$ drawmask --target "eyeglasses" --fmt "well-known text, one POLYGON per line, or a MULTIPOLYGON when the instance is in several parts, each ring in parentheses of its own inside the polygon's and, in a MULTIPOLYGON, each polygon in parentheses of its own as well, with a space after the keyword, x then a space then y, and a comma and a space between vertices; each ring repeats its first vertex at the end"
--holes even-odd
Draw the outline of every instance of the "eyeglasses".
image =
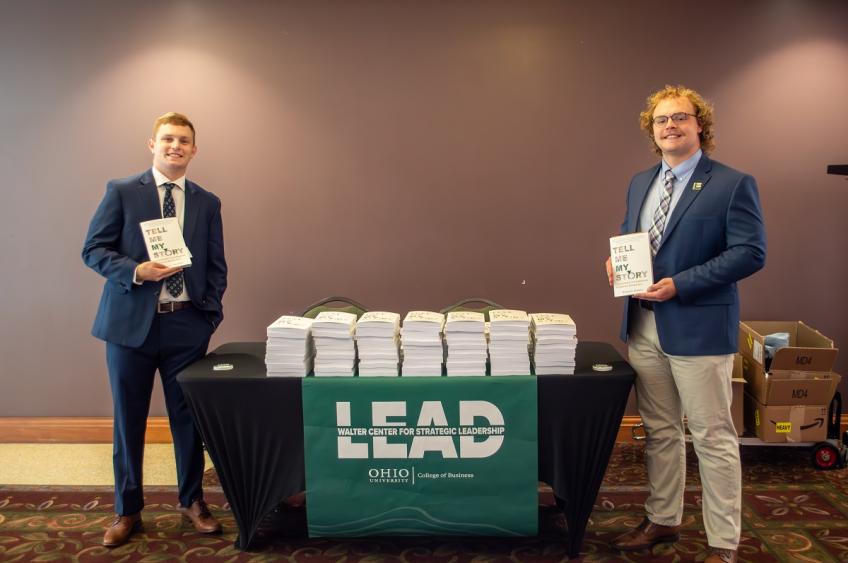
POLYGON ((669 118, 675 123, 680 123, 688 120, 689 117, 698 117, 694 114, 691 114, 683 112, 679 112, 671 115, 664 115, 654 116, 652 119, 652 123, 656 126, 663 126, 667 124, 669 118))

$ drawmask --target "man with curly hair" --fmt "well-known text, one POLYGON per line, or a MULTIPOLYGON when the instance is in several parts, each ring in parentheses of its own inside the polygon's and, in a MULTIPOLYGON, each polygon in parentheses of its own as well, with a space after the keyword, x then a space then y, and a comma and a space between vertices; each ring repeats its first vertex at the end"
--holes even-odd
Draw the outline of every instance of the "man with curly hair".
MULTIPOLYGON (((650 491, 644 520, 634 529, 613 540, 613 547, 626 551, 649 549, 659 543, 677 541, 682 520, 686 457, 683 419, 685 415, 698 459, 703 492, 703 518, 710 550, 706 562, 736 562, 741 529, 741 469, 737 437, 731 416, 733 355, 737 348, 739 312, 737 282, 761 269, 765 264, 766 240, 756 181, 751 176, 725 166, 707 156, 714 149, 712 108, 699 93, 683 86, 667 86, 648 97, 646 108, 640 115, 641 124, 661 162, 634 176, 630 183, 622 233, 649 232, 655 281, 645 292, 626 298, 620 337, 628 343, 629 360, 636 372, 637 405, 647 434, 646 454, 650 491)), ((613 272, 609 258, 606 265, 610 286, 613 272)))

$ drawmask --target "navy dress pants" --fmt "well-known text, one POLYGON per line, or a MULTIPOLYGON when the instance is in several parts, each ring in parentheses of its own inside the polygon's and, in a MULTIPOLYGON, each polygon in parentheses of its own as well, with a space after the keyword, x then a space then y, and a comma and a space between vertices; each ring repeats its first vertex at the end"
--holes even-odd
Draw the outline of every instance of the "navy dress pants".
POLYGON ((202 498, 202 481, 204 462, 201 439, 196 429, 176 376, 189 365, 205 355, 212 332, 212 326, 201 312, 192 306, 178 311, 155 315, 149 334, 141 347, 133 348, 107 342, 106 353, 114 410, 113 461, 115 481, 115 512, 120 515, 130 515, 141 511, 144 505, 142 470, 145 432, 155 374, 158 369, 161 378, 174 446, 177 470, 180 504, 185 507, 202 498))

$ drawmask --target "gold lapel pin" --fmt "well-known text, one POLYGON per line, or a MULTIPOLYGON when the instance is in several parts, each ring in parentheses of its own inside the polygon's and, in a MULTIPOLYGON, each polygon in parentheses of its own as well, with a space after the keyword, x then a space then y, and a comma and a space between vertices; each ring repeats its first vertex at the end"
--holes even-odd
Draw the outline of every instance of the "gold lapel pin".
POLYGON ((692 189, 695 191, 699 191, 701 190, 703 186, 702 182, 695 182, 692 189))

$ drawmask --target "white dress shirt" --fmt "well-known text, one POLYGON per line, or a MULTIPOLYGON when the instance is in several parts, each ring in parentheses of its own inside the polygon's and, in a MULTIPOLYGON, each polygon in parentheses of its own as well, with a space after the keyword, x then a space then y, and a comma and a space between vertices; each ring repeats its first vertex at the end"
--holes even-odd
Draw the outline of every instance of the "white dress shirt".
MULTIPOLYGON (((185 186, 186 178, 183 176, 175 180, 170 180, 155 167, 152 167, 152 173, 157 186, 160 208, 160 213, 163 213, 165 190, 164 184, 169 183, 175 184, 176 188, 172 188, 171 193, 174 200, 176 217, 181 229, 184 227, 185 197, 185 186)), ((182 293, 176 297, 171 296, 167 289, 167 285, 163 283, 159 298, 159 302, 181 301, 189 301, 189 297, 186 284, 184 282, 182 293)), ((137 269, 134 282, 139 284, 143 283, 137 278, 137 269)))

